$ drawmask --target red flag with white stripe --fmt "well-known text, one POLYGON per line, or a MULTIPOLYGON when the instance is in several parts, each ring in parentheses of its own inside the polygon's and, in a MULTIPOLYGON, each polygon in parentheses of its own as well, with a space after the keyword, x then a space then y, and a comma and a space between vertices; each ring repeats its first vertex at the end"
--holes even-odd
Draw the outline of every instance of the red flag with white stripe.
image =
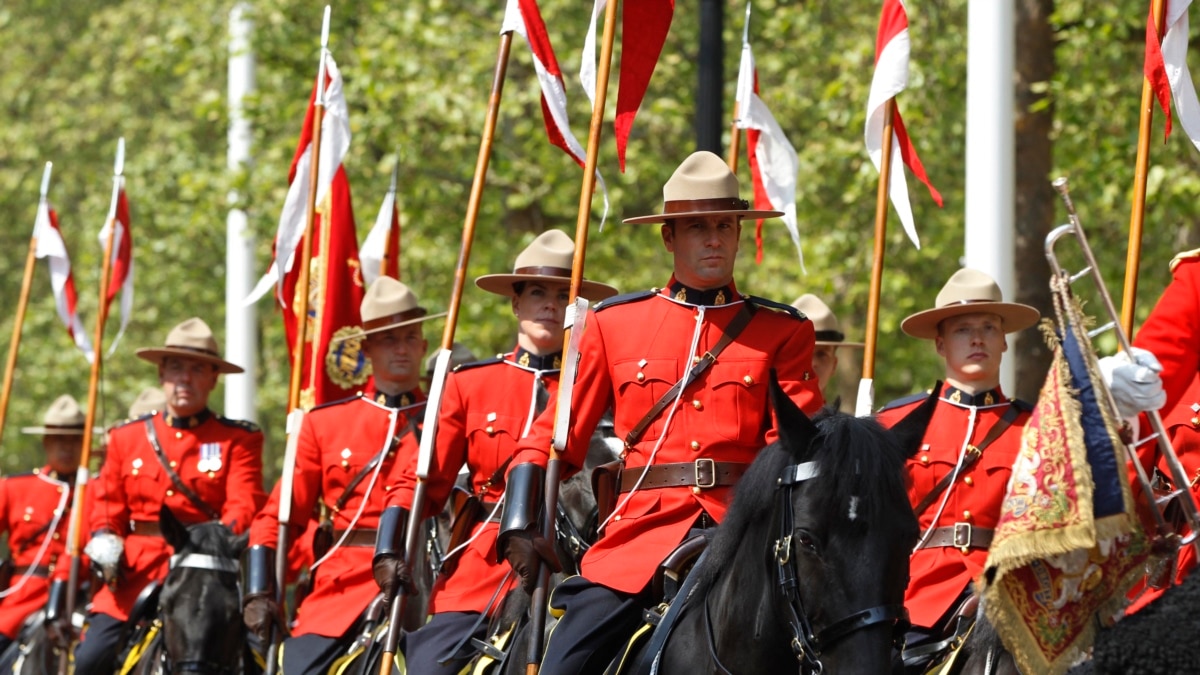
MULTIPOLYGON (((112 303, 119 293, 120 297, 120 329, 109 350, 110 355, 115 352, 117 346, 126 329, 131 314, 134 295, 134 271, 131 223, 123 176, 118 174, 114 179, 114 191, 109 213, 99 237, 102 246, 106 245, 110 228, 115 228, 112 238, 112 250, 110 264, 109 282, 105 304, 105 312, 110 311, 112 303)), ((123 138, 120 152, 123 156, 123 138)))
POLYGON ((1169 0, 1165 15, 1166 30, 1160 46, 1157 36, 1152 7, 1147 21, 1144 72, 1152 87, 1164 113, 1164 141, 1172 131, 1172 114, 1167 100, 1173 98, 1180 123, 1194 146, 1200 149, 1200 102, 1186 62, 1189 28, 1188 12, 1192 0, 1169 0))
POLYGON ((57 313, 77 347, 83 352, 90 363, 95 356, 85 328, 79 316, 77 306, 77 293, 68 252, 59 228, 56 213, 44 197, 39 204, 36 217, 34 234, 37 242, 35 254, 38 259, 47 258, 52 288, 55 299, 57 313))
MULTIPOLYGON (((884 0, 877 37, 875 69, 870 89, 864 137, 868 153, 878 171, 881 165, 884 148, 883 136, 885 104, 907 87, 910 46, 907 15, 903 0, 884 0)), ((902 159, 903 166, 893 162, 888 189, 890 198, 910 239, 919 250, 920 245, 913 218, 904 169, 905 165, 925 185, 936 203, 942 205, 942 197, 931 183, 904 126, 897 104, 894 108, 892 137, 889 141, 889 151, 902 159)))

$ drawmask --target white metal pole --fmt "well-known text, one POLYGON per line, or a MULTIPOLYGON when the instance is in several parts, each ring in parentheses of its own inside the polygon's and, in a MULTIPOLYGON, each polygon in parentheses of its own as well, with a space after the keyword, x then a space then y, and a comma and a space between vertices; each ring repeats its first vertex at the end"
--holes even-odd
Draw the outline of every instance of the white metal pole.
MULTIPOLYGON (((254 239, 240 195, 236 189, 231 189, 228 194, 226 277, 226 359, 245 368, 245 373, 226 376, 224 414, 232 418, 256 420, 256 383, 258 331, 255 305, 244 305, 244 300, 253 289, 256 276, 254 261, 254 239)), ((227 168, 231 176, 241 175, 251 163, 251 128, 243 108, 244 97, 255 89, 255 64, 251 41, 253 26, 247 16, 249 5, 240 1, 231 9, 229 21, 228 105, 230 121, 228 133, 227 168)))
MULTIPOLYGON (((1016 292, 1014 273, 1015 166, 1014 83, 1015 17, 1013 0, 970 0, 968 11, 968 71, 967 76, 965 206, 965 265, 990 274, 998 283, 1006 300, 1013 300, 1016 292)), ((1014 361, 1011 350, 1002 364, 1001 381, 1003 390, 1010 395, 1014 392, 1014 361)))

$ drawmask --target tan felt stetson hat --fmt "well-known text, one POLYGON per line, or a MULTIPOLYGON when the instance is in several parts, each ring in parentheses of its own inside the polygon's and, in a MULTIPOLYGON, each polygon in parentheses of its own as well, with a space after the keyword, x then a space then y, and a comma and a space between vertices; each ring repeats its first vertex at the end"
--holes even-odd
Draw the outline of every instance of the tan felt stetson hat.
POLYGON ((419 306, 416 294, 405 284, 391 277, 381 276, 369 286, 360 305, 361 330, 333 338, 335 341, 359 338, 369 334, 446 316, 447 312, 429 314, 426 308, 419 306))
MULTIPOLYGON (((489 292, 508 297, 515 296, 514 283, 537 280, 544 281, 570 282, 576 246, 570 236, 559 230, 551 229, 540 234, 517 256, 512 274, 489 274, 477 278, 475 282, 478 287, 489 292)), ((590 301, 597 301, 616 295, 618 291, 615 287, 594 281, 582 280, 579 294, 590 301)))
POLYGON ((224 360, 220 354, 219 347, 209 326, 201 319, 193 317, 175 326, 168 334, 164 346, 160 348, 144 348, 136 350, 136 355, 144 360, 160 365, 164 359, 171 356, 190 358, 212 364, 217 367, 219 373, 230 374, 243 373, 243 368, 224 360))
POLYGON ((167 399, 165 394, 161 388, 155 387, 147 387, 141 391, 129 407, 128 414, 131 419, 140 417, 147 414, 166 410, 167 399))
POLYGON ((23 434, 44 435, 60 435, 83 436, 86 420, 85 413, 73 397, 63 394, 53 402, 44 415, 43 420, 44 427, 25 427, 20 430, 23 434))
POLYGON ((863 342, 845 342, 845 334, 840 330, 837 318, 829 307, 820 299, 816 296, 811 294, 804 294, 795 300, 792 305, 805 315, 812 323, 815 331, 816 345, 825 345, 843 347, 865 347, 863 342))
POLYGON ((908 335, 924 339, 933 339, 937 337, 938 324, 949 317, 973 313, 989 313, 1001 316, 1003 329, 1007 333, 1017 332, 1036 324, 1040 317, 1038 310, 1028 305, 1003 301, 1000 287, 990 276, 978 270, 963 268, 953 274, 937 295, 934 308, 916 313, 902 320, 901 329, 908 335))
POLYGON ((711 151, 697 151, 684 160, 663 187, 664 201, 663 213, 624 219, 624 223, 660 223, 666 220, 694 216, 706 216, 732 214, 751 219, 772 218, 782 216, 783 212, 753 210, 749 208, 749 203, 738 196, 738 180, 725 161, 711 151))

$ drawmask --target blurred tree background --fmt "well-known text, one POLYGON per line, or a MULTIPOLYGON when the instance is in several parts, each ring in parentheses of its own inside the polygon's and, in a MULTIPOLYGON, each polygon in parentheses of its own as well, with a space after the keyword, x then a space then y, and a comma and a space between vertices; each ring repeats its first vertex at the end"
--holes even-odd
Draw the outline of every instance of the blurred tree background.
MULTIPOLYGON (((83 318, 90 331, 95 317, 100 251, 96 238, 107 210, 116 138, 127 138, 126 172, 137 267, 135 315, 117 352, 105 361, 101 421, 119 420, 137 392, 157 379, 153 367, 133 356, 136 347, 161 344, 169 327, 193 314, 203 317, 223 339, 226 193, 236 187, 255 233, 260 273, 265 270, 318 57, 321 5, 297 0, 252 0, 257 89, 249 103, 254 135, 253 166, 235 175, 225 170, 227 33, 231 1, 23 0, 0 7, 0 42, 6 46, 0 77, 0 203, 7 218, 0 230, 0 348, 7 350, 43 163, 55 162, 51 195, 73 260, 83 318)), ((356 200, 359 237, 365 237, 398 160, 403 233, 402 276, 431 308, 445 307, 495 59, 503 2, 433 0, 417 3, 351 0, 334 4, 330 46, 343 74, 354 137, 346 165, 356 200)), ((877 175, 863 149, 862 135, 880 0, 755 0, 751 32, 763 97, 799 151, 801 168, 797 200, 808 275, 800 275, 794 249, 782 225, 767 222, 764 262, 754 265, 752 234, 743 234, 737 284, 744 291, 788 302, 805 291, 822 295, 838 314, 850 339, 860 339, 865 325, 877 175)), ((1122 283, 1141 87, 1145 5, 1144 1, 1019 0, 1017 91, 1020 298, 1041 305, 1045 284, 1040 235, 1064 218, 1046 181, 1069 173, 1076 201, 1114 295, 1122 283)), ((919 185, 911 189, 923 249, 915 250, 890 216, 876 378, 877 403, 929 385, 942 371, 932 346, 899 333, 902 317, 928 306, 963 254, 967 0, 909 0, 912 52, 909 89, 900 101, 908 127, 946 207, 938 209, 919 185)), ((632 134, 627 173, 617 172, 611 125, 614 80, 600 162, 615 208, 602 232, 597 198, 587 260, 587 275, 631 291, 664 283, 670 270, 656 227, 621 225, 618 219, 659 209, 662 183, 695 145, 694 120, 699 20, 693 3, 679 2, 668 40, 632 134)), ((544 137, 535 72, 525 43, 515 39, 469 276, 508 270, 517 251, 546 227, 573 230, 582 171, 544 137)), ((0 460, 5 474, 40 462, 36 438, 20 435, 61 392, 85 399, 89 368, 56 318, 45 264, 38 264, 0 460)), ((1156 119, 1138 317, 1144 317, 1169 278, 1166 263, 1176 251, 1197 245, 1198 155, 1179 130, 1163 144, 1161 119, 1156 119)), ((268 433, 267 472, 273 481, 282 451, 288 365, 280 317, 264 302, 260 304, 259 420, 268 433)), ((566 78, 574 131, 583 140, 590 111, 576 77, 591 3, 542 0, 542 10, 566 78)), ((469 287, 457 337, 480 355, 510 349, 515 327, 506 302, 469 287)), ((1044 372, 1040 337, 1030 330, 1009 346, 1019 361, 1021 395, 1034 396, 1044 372)), ((725 4, 726 116, 732 110, 744 4, 725 4)), ((860 366, 854 351, 842 357, 843 397, 852 401, 860 366)), ((742 161, 743 192, 750 194, 748 171, 742 161)))

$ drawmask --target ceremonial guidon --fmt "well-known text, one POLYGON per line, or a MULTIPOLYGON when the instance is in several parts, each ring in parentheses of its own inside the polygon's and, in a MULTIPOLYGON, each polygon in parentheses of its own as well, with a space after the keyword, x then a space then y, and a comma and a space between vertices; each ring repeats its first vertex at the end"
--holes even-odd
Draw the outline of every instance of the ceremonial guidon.
POLYGON ((241 367, 224 360, 210 328, 199 318, 189 319, 170 330, 163 347, 138 349, 137 356, 156 365, 166 401, 165 410, 130 421, 110 431, 107 455, 87 510, 91 535, 86 550, 93 563, 102 568, 106 583, 94 597, 87 628, 76 651, 76 674, 101 675, 113 672, 123 624, 143 588, 166 577, 171 549, 159 531, 159 515, 164 504, 186 525, 219 519, 237 533, 246 530, 265 497, 262 488, 262 433, 253 423, 221 417, 208 409, 208 400, 220 374, 243 372, 241 367))
MULTIPOLYGON (((905 602, 913 624, 932 635, 944 624, 948 613, 958 605, 971 581, 983 570, 1013 464, 1020 449, 1020 436, 1032 409, 1029 404, 1007 398, 999 388, 1000 363, 1007 344, 1005 334, 1022 330, 1037 323, 1039 311, 1026 305, 1004 302, 998 285, 987 274, 971 269, 961 269, 952 275, 937 296, 934 308, 908 316, 900 326, 910 336, 934 341, 939 355, 944 359, 946 381, 919 450, 907 463, 910 500, 917 514, 922 536, 911 558, 909 583, 905 602)), ((890 428, 927 398, 923 393, 892 402, 881 410, 877 419, 890 428)))
MULTIPOLYGON (((722 159, 706 151, 688 156, 664 187, 664 213, 625 220, 629 223, 660 223, 664 246, 673 256, 673 274, 665 287, 602 301, 590 318, 581 338, 579 367, 570 408, 571 423, 563 459, 566 476, 583 466, 590 438, 602 415, 612 407, 616 435, 625 441, 624 466, 616 506, 599 539, 582 558, 582 576, 569 579, 555 589, 552 606, 566 610, 548 643, 542 673, 579 673, 600 671, 641 622, 643 610, 653 602, 646 590, 660 562, 695 528, 722 521, 734 484, 762 447, 776 438, 768 403, 769 374, 774 368, 784 391, 810 416, 824 404, 812 367, 814 333, 811 323, 790 306, 740 294, 734 284, 733 270, 743 218, 777 217, 780 213, 754 211, 737 195, 737 179, 722 159)), ((536 530, 556 408, 553 402, 518 446, 509 474, 498 548, 530 586, 545 544, 536 530)))
MULTIPOLYGON (((434 587, 430 605, 431 621, 419 630, 405 635, 402 647, 409 673, 452 675, 462 669, 473 648, 453 659, 454 647, 469 642, 470 637, 483 637, 487 615, 517 582, 506 561, 496 561, 494 553, 498 528, 498 505, 505 489, 504 474, 522 437, 527 434, 536 415, 557 392, 564 324, 575 245, 569 236, 555 229, 542 233, 517 256, 512 274, 490 274, 475 279, 478 288, 508 298, 518 323, 517 346, 510 352, 489 360, 458 366, 447 378, 441 404, 435 449, 426 483, 428 499, 422 517, 431 517, 442 510, 464 465, 469 472, 469 488, 479 507, 476 513, 459 513, 466 521, 453 526, 463 541, 451 541, 447 562, 434 587)), ((414 465, 407 465, 387 499, 392 515, 382 520, 375 563, 380 586, 389 597, 393 592, 394 566, 402 559, 405 532, 395 526, 407 520, 417 480, 414 465)), ((585 280, 579 293, 590 300, 603 300, 618 292, 612 286, 585 280)))
POLYGON ((44 606, 54 607, 58 616, 64 611, 66 600, 67 559, 65 551, 75 473, 79 463, 85 424, 85 414, 70 395, 61 395, 44 413, 43 426, 22 428, 22 433, 41 435, 46 463, 30 472, 11 475, 0 480, 0 524, 8 534, 8 557, 0 565, 0 650, 4 651, 17 636, 26 618, 44 606))
MULTIPOLYGON (((314 542, 311 591, 297 607, 290 637, 283 642, 281 653, 283 672, 292 674, 325 672, 353 637, 352 629, 377 593, 371 566, 379 519, 384 509, 385 486, 394 482, 401 462, 415 461, 425 396, 418 383, 427 346, 421 323, 445 314, 430 315, 408 286, 390 277, 379 277, 368 289, 361 304, 362 329, 345 339, 362 339, 362 350, 371 364, 375 389, 344 400, 319 406, 305 415, 298 438, 288 531, 290 540, 297 541, 320 507, 326 513, 333 540, 329 550, 314 542)), ((246 626, 265 640, 279 611, 274 601, 274 561, 278 539, 281 494, 279 484, 251 526, 247 584, 243 615, 246 626)))

